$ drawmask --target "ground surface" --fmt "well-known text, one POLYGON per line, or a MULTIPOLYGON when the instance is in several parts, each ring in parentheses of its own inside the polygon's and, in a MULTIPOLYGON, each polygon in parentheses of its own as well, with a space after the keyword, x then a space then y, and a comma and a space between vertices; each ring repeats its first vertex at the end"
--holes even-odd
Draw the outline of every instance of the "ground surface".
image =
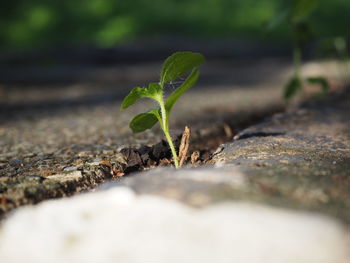
POLYGON ((247 200, 286 208, 286 207, 300 210, 313 211, 330 215, 342 220, 346 223, 350 223, 350 105, 350 90, 347 89, 338 94, 300 106, 286 113, 277 114, 266 121, 243 130, 235 136, 234 141, 219 146, 210 163, 214 164, 217 169, 209 170, 201 168, 176 171, 168 170, 151 171, 147 173, 125 179, 119 183, 130 187, 140 194, 155 194, 182 201, 196 207, 229 200, 247 200))
POLYGON ((192 150, 208 150, 214 154, 206 167, 188 167, 176 171, 172 168, 161 168, 120 177, 114 171, 115 165, 126 156, 119 152, 126 147, 152 146, 156 150, 163 136, 157 128, 140 135, 132 135, 127 126, 133 114, 147 110, 153 103, 145 101, 122 113, 118 108, 122 98, 132 86, 157 79, 160 62, 142 63, 95 68, 79 67, 78 71, 64 67, 51 69, 32 68, 18 80, 14 69, 1 78, 0 214, 9 217, 2 221, 0 233, 0 257, 11 262, 80 262, 109 262, 118 259, 127 262, 139 262, 140 258, 155 262, 178 262, 183 254, 192 255, 183 262, 261 262, 262 257, 267 262, 300 262, 344 263, 349 261, 350 185, 349 176, 350 164, 350 93, 339 77, 339 66, 332 62, 307 63, 304 72, 308 75, 323 74, 330 77, 332 88, 330 96, 316 99, 310 86, 299 100, 302 104, 291 104, 287 107, 281 99, 281 87, 290 74, 290 66, 285 59, 260 59, 251 61, 211 60, 202 69, 202 79, 176 106, 171 124, 174 137, 182 132, 184 124, 192 128, 192 150), (12 210, 19 206, 36 203, 48 199, 71 195, 84 191, 89 192, 80 196, 12 210), (88 191, 105 182, 96 194, 88 191))
MULTIPOLYGON (((105 67, 67 66, 44 67, 20 66, 6 68, 7 73, 1 76, 0 134, 1 138, 0 159, 1 178, 0 185, 0 215, 23 204, 36 203, 45 199, 65 196, 91 188, 114 176, 105 168, 98 164, 106 159, 112 163, 118 159, 116 155, 124 147, 137 147, 158 143, 162 137, 160 130, 156 128, 139 135, 132 135, 127 124, 134 114, 145 111, 152 106, 152 102, 146 100, 137 104, 129 110, 122 112, 118 108, 121 100, 131 87, 156 80, 161 62, 144 62, 105 67), (66 173, 75 171, 75 177, 66 173)), ((240 130, 269 116, 284 109, 285 105, 281 99, 281 87, 290 74, 290 68, 287 59, 231 60, 220 60, 210 59, 203 68, 200 82, 177 103, 171 121, 172 135, 180 135, 185 124, 192 128, 192 149, 214 151, 219 144, 229 140, 240 130)), ((333 63, 308 63, 305 68, 305 74, 328 74, 336 87, 339 81, 338 66, 333 63)))
MULTIPOLYGON (((34 203, 47 198, 63 196, 92 187, 111 176, 101 171, 96 178, 95 173, 101 160, 115 161, 115 154, 125 147, 138 147, 142 144, 151 145, 160 141, 163 136, 158 128, 134 137, 127 126, 134 114, 148 110, 152 102, 145 100, 137 104, 129 110, 121 112, 119 106, 121 100, 133 86, 157 80, 161 62, 151 62, 98 68, 82 67, 69 71, 65 68, 14 68, 7 74, 2 76, 2 88, 0 122, 1 120, 0 134, 1 138, 0 159, 1 174, 0 189, 0 213, 23 204, 34 203), (50 176, 76 170, 84 170, 77 180, 60 183, 55 179, 52 185, 50 176)), ((207 142, 201 147, 215 150, 216 146, 229 138, 225 138, 224 124, 230 125, 234 132, 283 108, 283 103, 280 97, 280 84, 289 72, 288 63, 284 60, 262 60, 258 62, 240 61, 233 63, 229 61, 209 61, 202 71, 201 81, 185 96, 177 104, 172 117, 172 134, 180 135, 185 124, 192 128, 192 142, 199 138, 207 142)))

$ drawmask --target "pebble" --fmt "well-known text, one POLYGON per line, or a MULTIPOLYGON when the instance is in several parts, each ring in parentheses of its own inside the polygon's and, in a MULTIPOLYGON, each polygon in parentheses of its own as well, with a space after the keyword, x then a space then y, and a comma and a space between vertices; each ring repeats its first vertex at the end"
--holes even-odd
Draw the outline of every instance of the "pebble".
POLYGON ((77 170, 77 166, 69 166, 67 167, 66 167, 62 170, 66 172, 76 171, 77 170))
POLYGON ((28 153, 23 156, 24 157, 29 158, 34 157, 38 154, 35 153, 28 153))
POLYGON ((37 166, 39 168, 37 169, 43 170, 48 169, 51 167, 48 165, 41 165, 41 164, 37 166))
POLYGON ((116 152, 113 150, 103 150, 102 153, 106 155, 112 155, 116 152))
POLYGON ((95 145, 93 146, 97 149, 104 149, 107 147, 104 145, 95 145))
POLYGON ((91 161, 93 162, 89 162, 86 164, 93 166, 98 166, 102 160, 101 158, 96 158, 91 161))
POLYGON ((23 166, 23 161, 18 159, 16 160, 12 160, 8 163, 12 166, 15 167, 23 166))
POLYGON ((82 151, 78 153, 79 158, 80 157, 89 156, 93 153, 90 151, 82 151))

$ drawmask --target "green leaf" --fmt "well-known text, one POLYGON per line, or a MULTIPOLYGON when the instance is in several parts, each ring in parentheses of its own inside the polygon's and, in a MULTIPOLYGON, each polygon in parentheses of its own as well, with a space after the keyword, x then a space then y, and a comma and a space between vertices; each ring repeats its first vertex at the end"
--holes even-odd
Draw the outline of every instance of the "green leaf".
POLYGON ((318 6, 319 2, 319 0, 293 0, 291 7, 291 11, 290 15, 292 22, 298 22, 304 19, 311 14, 314 9, 318 6))
POLYGON ((161 72, 160 82, 162 86, 166 83, 174 80, 178 77, 184 74, 190 70, 203 64, 205 61, 204 57, 200 53, 196 53, 190 52, 184 51, 186 52, 177 52, 168 57, 164 63, 161 72))
POLYGON ((134 132, 132 133, 137 133, 142 132, 153 127, 158 121, 158 119, 161 124, 159 110, 159 107, 157 107, 145 113, 142 113, 135 116, 131 121, 129 125, 130 129, 134 132))
POLYGON ((168 113, 169 114, 173 106, 180 96, 186 91, 190 88, 197 82, 199 75, 199 71, 198 69, 194 69, 191 73, 182 84, 182 85, 175 90, 168 98, 166 101, 165 106, 166 110, 168 113))
POLYGON ((159 84, 157 83, 151 83, 146 87, 137 87, 132 90, 124 99, 121 105, 121 109, 125 109, 132 105, 141 98, 144 97, 150 98, 156 100, 157 102, 162 95, 162 90, 159 84))
POLYGON ((287 100, 291 99, 294 96, 300 91, 302 90, 302 82, 299 77, 293 77, 286 85, 284 91, 284 98, 287 100))
POLYGON ((328 92, 330 87, 328 82, 326 78, 322 77, 310 77, 306 79, 310 84, 317 85, 321 86, 322 90, 323 93, 327 93, 328 92))

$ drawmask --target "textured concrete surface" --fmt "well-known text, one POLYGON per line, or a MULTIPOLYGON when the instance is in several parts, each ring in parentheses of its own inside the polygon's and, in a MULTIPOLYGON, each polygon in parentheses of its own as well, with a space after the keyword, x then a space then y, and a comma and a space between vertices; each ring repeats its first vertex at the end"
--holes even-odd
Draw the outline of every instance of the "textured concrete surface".
MULTIPOLYGON (((162 137, 161 131, 157 128, 139 135, 132 135, 127 124, 134 114, 145 111, 154 104, 147 100, 142 101, 129 110, 123 112, 119 111, 118 106, 122 98, 131 87, 156 80, 162 62, 139 63, 93 68, 85 68, 81 66, 77 68, 37 67, 30 68, 12 67, 12 73, 0 80, 0 215, 22 204, 35 203, 48 198, 65 196, 91 188, 110 177, 109 173, 104 174, 97 164, 103 160, 115 162, 117 153, 124 147, 136 147, 158 143, 162 137), (70 171, 80 171, 83 177, 49 186, 52 180, 47 180, 51 175, 65 174, 70 171), (78 69, 87 70, 81 73, 78 69)), ((260 121, 275 112, 283 110, 284 105, 281 99, 281 87, 290 73, 289 63, 284 59, 224 60, 215 60, 209 59, 202 69, 200 82, 176 103, 171 122, 173 136, 180 135, 185 124, 192 128, 192 145, 213 151, 218 145, 243 128, 260 121), (227 126, 232 129, 227 133, 227 126)), ((325 74, 331 77, 333 88, 340 83, 337 71, 339 67, 336 63, 324 62, 322 63, 306 63, 304 73, 310 75, 325 74)), ((308 89, 304 95, 309 93, 313 89, 308 89)))
MULTIPOLYGON (((221 82, 216 86, 193 90, 179 105, 173 120, 175 134, 188 121, 204 143, 210 143, 209 137, 226 136, 222 124, 229 124, 235 136, 233 141, 219 146, 207 167, 176 169, 168 168, 156 169, 131 175, 117 181, 102 185, 100 191, 54 201, 46 201, 36 206, 27 206, 13 211, 2 223, 0 230, 0 259, 5 262, 135 262, 147 261, 158 262, 270 262, 341 263, 349 262, 350 184, 349 175, 350 165, 350 89, 335 89, 330 97, 313 100, 251 127, 245 120, 256 118, 257 112, 280 108, 280 90, 276 89, 283 77, 273 84, 266 82, 228 91, 231 86, 221 82), (243 130, 237 127, 250 126, 243 130)), ((157 129, 135 138, 127 130, 126 124, 131 115, 149 104, 140 104, 116 121, 114 114, 115 104, 86 105, 81 107, 55 108, 48 114, 39 107, 28 113, 13 102, 8 115, 2 114, 1 145, 0 207, 5 211, 24 204, 36 203, 45 199, 64 196, 89 189, 112 177, 111 171, 100 165, 100 161, 113 161, 121 147, 158 142, 161 136, 157 129)))
POLYGON ((133 189, 137 194, 154 194, 182 201, 187 204, 196 207, 202 207, 209 204, 230 200, 247 200, 271 205, 279 207, 286 207, 306 211, 313 211, 333 216, 348 224, 350 223, 350 117, 350 92, 348 88, 327 98, 318 99, 284 113, 278 114, 264 122, 250 127, 237 134, 232 142, 219 146, 207 167, 190 168, 178 170, 170 169, 158 169, 133 175, 122 180, 116 185, 124 185, 133 189), (211 165, 217 167, 213 169, 211 165))
MULTIPOLYGON (((128 124, 134 114, 146 111, 155 105, 149 100, 142 100, 127 111, 119 111, 119 105, 122 99, 132 87, 157 80, 162 61, 129 64, 98 68, 90 68, 85 78, 78 77, 74 78, 74 68, 71 72, 61 71, 55 67, 42 69, 31 68, 26 74, 21 75, 21 68, 17 69, 22 78, 9 80, 3 79, 0 87, 0 215, 22 204, 34 203, 49 198, 69 195, 95 186, 96 181, 101 182, 109 178, 110 174, 94 176, 93 172, 100 169, 95 164, 102 160, 116 162, 116 155, 123 147, 136 147, 158 143, 163 137, 159 127, 134 136, 129 129, 128 124), (49 176, 70 172, 68 171, 82 171, 84 181, 77 184, 75 179, 50 186, 49 176), (69 81, 60 77, 70 75, 69 81)), ((192 142, 198 137, 198 144, 205 140, 204 148, 215 148, 222 135, 226 141, 223 125, 230 125, 235 131, 282 108, 282 102, 278 86, 289 70, 288 63, 278 60, 272 62, 263 60, 253 64, 257 74, 253 80, 249 74, 252 64, 248 62, 209 61, 202 71, 201 81, 177 103, 171 121, 171 131, 174 136, 181 134, 184 126, 189 125, 192 129, 192 142), (266 78, 268 72, 277 70, 280 75, 271 79, 266 78), (233 76, 232 71, 240 70, 233 76), (215 138, 211 144, 209 137, 215 138)))

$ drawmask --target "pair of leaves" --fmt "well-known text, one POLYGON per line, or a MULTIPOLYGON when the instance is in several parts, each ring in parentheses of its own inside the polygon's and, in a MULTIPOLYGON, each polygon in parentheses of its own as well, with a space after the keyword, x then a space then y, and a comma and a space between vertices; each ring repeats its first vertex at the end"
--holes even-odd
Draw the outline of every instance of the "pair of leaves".
MULTIPOLYGON (((152 99, 158 102, 162 97, 162 88, 159 84, 155 83, 151 83, 146 87, 137 87, 132 90, 124 99, 121 105, 121 109, 125 109, 132 105, 140 99, 144 97, 152 99)), ((139 114, 133 118, 129 125, 131 129, 134 133, 138 133, 144 131, 144 130, 152 127, 156 124, 159 119, 160 122, 160 108, 158 107, 147 112, 139 114)))
MULTIPOLYGON (((287 100, 291 99, 294 96, 300 91, 302 90, 303 86, 302 80, 298 77, 293 77, 287 84, 285 87, 284 94, 284 98, 287 100)), ((329 91, 329 84, 327 80, 323 77, 310 77, 306 79, 307 82, 313 85, 319 85, 322 89, 322 93, 325 94, 329 91)))
MULTIPOLYGON (((133 118, 129 125, 131 129, 134 133, 138 133, 151 128, 158 122, 156 121, 162 122, 160 110, 160 107, 157 107, 147 112, 139 114, 133 118)), ((183 93, 194 85, 198 79, 199 75, 198 69, 194 69, 181 86, 176 89, 168 98, 165 103, 165 108, 167 112, 167 115, 169 115, 171 111, 173 106, 177 100, 183 93)))
MULTIPOLYGON (((163 65, 160 78, 160 84, 152 83, 144 88, 137 87, 130 92, 122 102, 121 108, 124 109, 130 106, 143 97, 154 99, 159 103, 163 98, 163 90, 164 84, 174 80, 192 69, 191 73, 182 84, 182 85, 175 90, 168 98, 165 103, 166 116, 168 117, 175 103, 183 93, 193 86, 196 82, 198 80, 199 74, 197 67, 204 63, 204 58, 200 53, 186 52, 177 52, 167 58, 163 65)), ((160 107, 156 107, 147 112, 139 114, 132 119, 129 126, 134 133, 138 133, 151 128, 159 121, 162 126, 162 121, 160 107)))

